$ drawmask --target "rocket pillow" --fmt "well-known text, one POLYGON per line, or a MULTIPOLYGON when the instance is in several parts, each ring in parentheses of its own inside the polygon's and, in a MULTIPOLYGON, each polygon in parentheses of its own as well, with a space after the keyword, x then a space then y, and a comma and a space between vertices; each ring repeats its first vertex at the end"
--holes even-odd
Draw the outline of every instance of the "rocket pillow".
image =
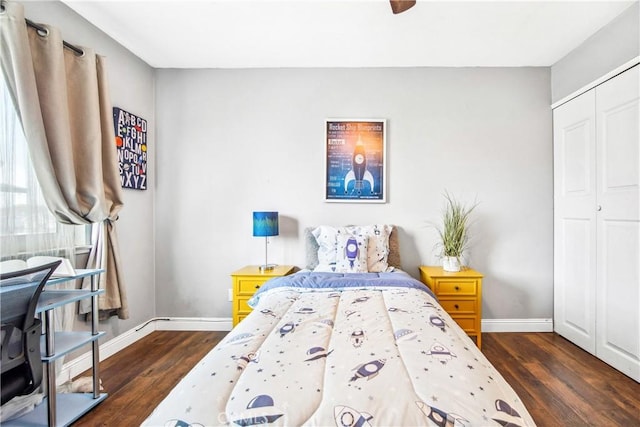
POLYGON ((395 269, 388 264, 388 258, 390 250, 389 239, 393 226, 385 224, 381 225, 335 227, 327 226, 320 226, 314 229, 312 233, 318 245, 317 255, 319 264, 312 270, 318 272, 388 272, 395 269), (351 266, 351 262, 345 263, 345 257, 344 253, 346 242, 350 236, 355 237, 359 243, 360 252, 357 257, 364 256, 367 264, 355 270, 351 266), (337 264, 342 261, 341 266, 337 264))
POLYGON ((346 273, 368 273, 367 260, 368 236, 364 235, 358 235, 346 233, 339 233, 337 237, 337 246, 336 257, 335 272, 346 273))

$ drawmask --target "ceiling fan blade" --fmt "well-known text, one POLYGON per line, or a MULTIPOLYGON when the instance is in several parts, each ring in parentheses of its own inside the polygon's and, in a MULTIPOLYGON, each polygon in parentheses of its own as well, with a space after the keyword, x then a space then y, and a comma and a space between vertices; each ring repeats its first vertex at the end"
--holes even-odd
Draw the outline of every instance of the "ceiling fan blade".
POLYGON ((393 14, 398 14, 403 12, 407 10, 416 4, 416 0, 390 0, 390 4, 392 9, 393 14))

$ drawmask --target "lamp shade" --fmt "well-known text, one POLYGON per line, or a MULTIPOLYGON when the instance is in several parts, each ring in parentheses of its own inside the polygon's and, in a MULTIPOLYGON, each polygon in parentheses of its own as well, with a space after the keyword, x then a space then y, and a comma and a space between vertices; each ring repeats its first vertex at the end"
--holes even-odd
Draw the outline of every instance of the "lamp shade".
POLYGON ((278 212, 253 212, 253 236, 275 236, 279 234, 278 221, 278 212))

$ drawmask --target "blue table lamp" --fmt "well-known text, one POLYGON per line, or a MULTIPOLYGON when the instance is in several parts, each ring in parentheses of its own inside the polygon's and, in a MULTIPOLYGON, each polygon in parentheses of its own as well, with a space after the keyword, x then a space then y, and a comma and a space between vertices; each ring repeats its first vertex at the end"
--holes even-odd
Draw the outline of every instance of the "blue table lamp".
POLYGON ((265 237, 265 264, 260 266, 260 271, 266 271, 273 270, 276 265, 274 264, 268 264, 267 252, 268 238, 270 236, 276 236, 279 234, 278 223, 278 212, 253 212, 253 236, 265 237))

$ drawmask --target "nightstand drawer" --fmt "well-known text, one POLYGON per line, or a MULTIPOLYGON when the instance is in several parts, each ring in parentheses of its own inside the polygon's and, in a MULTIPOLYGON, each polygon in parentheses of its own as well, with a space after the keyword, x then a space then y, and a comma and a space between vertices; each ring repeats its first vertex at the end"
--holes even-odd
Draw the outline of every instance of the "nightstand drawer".
POLYGON ((255 278, 251 277, 247 278, 239 277, 237 280, 238 285, 237 289, 239 293, 244 294, 244 293, 253 295, 267 279, 259 277, 255 278))
POLYGON ((453 316, 456 314, 476 314, 476 309, 477 301, 474 299, 470 300, 441 300, 440 302, 442 306, 447 312, 453 316))
POLYGON ((234 299, 234 308, 239 312, 249 312, 253 309, 248 305, 248 299, 249 301, 250 297, 238 297, 234 299))
POLYGON ((435 282, 435 288, 434 292, 439 296, 462 295, 474 296, 477 295, 477 280, 457 280, 437 279, 435 282))
POLYGON ((477 332, 476 325, 476 318, 474 317, 469 318, 467 317, 460 317, 452 316, 454 320, 466 333, 473 332, 477 332))

